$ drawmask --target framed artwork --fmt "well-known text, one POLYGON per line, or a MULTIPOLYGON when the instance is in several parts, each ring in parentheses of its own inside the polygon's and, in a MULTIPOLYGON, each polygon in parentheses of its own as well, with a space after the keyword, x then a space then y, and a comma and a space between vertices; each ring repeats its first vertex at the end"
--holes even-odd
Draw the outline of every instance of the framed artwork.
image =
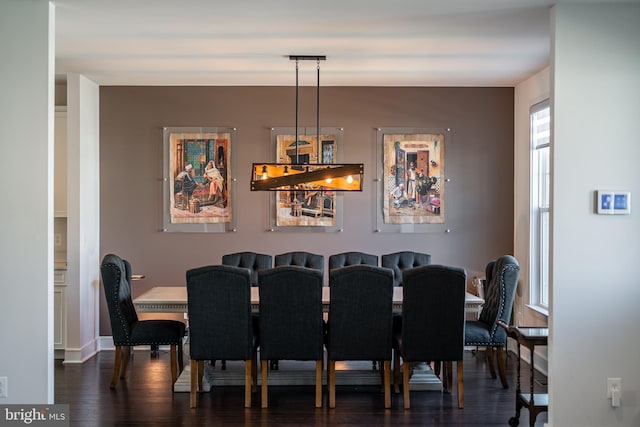
MULTIPOLYGON (((341 196, 336 192, 328 188, 318 187, 310 188, 302 187, 293 191, 275 191, 271 200, 270 229, 281 231, 291 230, 300 231, 338 231, 342 225, 341 196)), ((336 128, 321 128, 319 138, 316 128, 299 128, 297 142, 295 128, 272 128, 272 141, 276 163, 300 163, 302 168, 304 164, 326 164, 339 163, 338 153, 342 138, 342 129, 336 128)))
POLYGON ((419 232, 437 231, 439 227, 431 227, 435 225, 444 226, 446 214, 445 169, 445 148, 448 130, 431 130, 397 129, 379 129, 377 143, 379 148, 378 193, 377 208, 378 214, 378 231, 396 231, 419 232))
POLYGON ((168 128, 164 129, 164 174, 163 181, 165 185, 164 198, 164 231, 197 231, 220 232, 234 230, 233 213, 234 180, 233 176, 232 153, 235 129, 231 128, 168 128))

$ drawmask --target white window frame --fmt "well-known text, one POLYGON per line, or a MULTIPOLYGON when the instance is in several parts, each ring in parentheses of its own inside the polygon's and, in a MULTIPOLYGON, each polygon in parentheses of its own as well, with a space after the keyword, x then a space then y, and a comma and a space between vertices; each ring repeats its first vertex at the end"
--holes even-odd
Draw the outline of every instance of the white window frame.
POLYGON ((530 110, 530 121, 531 165, 530 172, 531 194, 530 206, 531 210, 530 223, 530 284, 529 307, 548 316, 549 307, 550 255, 549 251, 550 233, 549 227, 551 198, 550 194, 551 172, 550 160, 551 152, 551 116, 549 99, 532 106, 530 110))

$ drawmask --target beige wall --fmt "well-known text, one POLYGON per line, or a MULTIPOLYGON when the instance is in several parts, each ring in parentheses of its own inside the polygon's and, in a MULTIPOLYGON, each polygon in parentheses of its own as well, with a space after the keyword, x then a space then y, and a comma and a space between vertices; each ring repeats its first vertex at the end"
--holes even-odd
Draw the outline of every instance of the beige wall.
MULTIPOLYGON (((186 269, 220 262, 222 254, 247 250, 275 254, 295 250, 304 250, 328 256, 342 251, 359 250, 379 255, 400 250, 413 250, 432 254, 434 263, 465 267, 470 276, 483 271, 487 261, 505 253, 513 253, 514 171, 514 88, 415 88, 327 87, 321 90, 321 126, 344 127, 343 163, 365 162, 364 192, 344 195, 344 231, 340 233, 296 232, 269 232, 269 194, 248 191, 251 162, 272 161, 270 128, 295 125, 295 91, 293 87, 100 87, 100 107, 101 255, 116 253, 130 260, 136 273, 146 274, 146 280, 134 283, 135 296, 153 285, 183 285, 186 269), (232 126, 238 129, 235 149, 237 186, 235 204, 237 233, 162 233, 162 169, 163 155, 162 128, 166 126, 232 126), (375 207, 376 131, 380 127, 433 129, 452 128, 444 147, 448 182, 446 226, 451 233, 375 233, 375 207)), ((304 87, 300 92, 300 126, 315 126, 315 88, 304 87)), ((100 335, 111 335, 106 307, 102 295, 100 335)))

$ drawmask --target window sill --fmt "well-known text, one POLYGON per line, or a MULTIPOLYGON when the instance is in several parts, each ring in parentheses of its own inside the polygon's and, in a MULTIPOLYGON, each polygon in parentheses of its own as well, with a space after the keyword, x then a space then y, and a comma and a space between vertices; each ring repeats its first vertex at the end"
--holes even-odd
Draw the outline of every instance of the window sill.
POLYGON ((527 304, 527 307, 532 310, 542 315, 547 317, 549 316, 549 312, 548 308, 537 305, 531 305, 527 304))

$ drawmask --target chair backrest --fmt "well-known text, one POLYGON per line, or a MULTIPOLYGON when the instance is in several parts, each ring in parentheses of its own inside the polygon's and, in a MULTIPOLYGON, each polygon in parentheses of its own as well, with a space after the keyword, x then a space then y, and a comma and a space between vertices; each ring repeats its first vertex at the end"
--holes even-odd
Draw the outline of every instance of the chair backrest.
POLYGON ((101 273, 104 290, 108 308, 113 339, 115 345, 126 345, 130 340, 131 326, 139 320, 131 296, 131 266, 129 262, 113 254, 108 254, 103 259, 101 263, 101 273))
POLYGON ((402 286, 403 280, 403 270, 431 264, 431 255, 429 254, 410 251, 403 251, 394 253, 382 255, 381 260, 381 266, 387 268, 394 270, 394 286, 402 286))
POLYGON ((251 271, 251 281, 252 285, 257 285, 258 281, 258 271, 265 269, 272 268, 272 256, 253 252, 237 252, 239 253, 225 254, 222 258, 222 264, 224 265, 247 268, 251 271))
POLYGON ((462 360, 464 349, 466 274, 465 270, 461 268, 437 265, 421 266, 404 272, 403 290, 402 333, 401 331, 403 354, 406 361, 445 361, 462 360))
POLYGON ((253 345, 253 336, 251 314, 251 275, 248 269, 230 266, 218 265, 190 269, 186 273, 188 300, 189 331, 190 341, 189 346, 191 359, 200 360, 219 359, 230 360, 247 360, 251 358, 253 345))
POLYGON ((365 265, 378 266, 378 256, 361 252, 344 252, 342 253, 330 255, 328 262, 328 266, 329 270, 352 265, 365 265))
POLYGON ((271 269, 259 271, 260 315, 260 359, 279 360, 320 360, 323 356, 323 321, 322 298, 323 274, 320 270, 297 266, 282 266, 271 269))
POLYGON ((494 341, 506 342, 506 330, 497 326, 496 321, 501 320, 504 324, 509 324, 516 291, 520 268, 517 260, 512 255, 504 255, 494 261, 489 262, 486 269, 486 275, 485 302, 479 317, 479 320, 487 325, 494 341))
POLYGON ((285 266, 299 266, 318 270, 324 273, 324 256, 302 251, 296 251, 275 255, 274 263, 274 267, 285 266))
POLYGON ((327 344, 330 360, 390 360, 392 351, 392 322, 393 272, 386 268, 361 264, 343 267, 331 270, 329 282, 331 295, 328 322, 328 339, 327 344))

